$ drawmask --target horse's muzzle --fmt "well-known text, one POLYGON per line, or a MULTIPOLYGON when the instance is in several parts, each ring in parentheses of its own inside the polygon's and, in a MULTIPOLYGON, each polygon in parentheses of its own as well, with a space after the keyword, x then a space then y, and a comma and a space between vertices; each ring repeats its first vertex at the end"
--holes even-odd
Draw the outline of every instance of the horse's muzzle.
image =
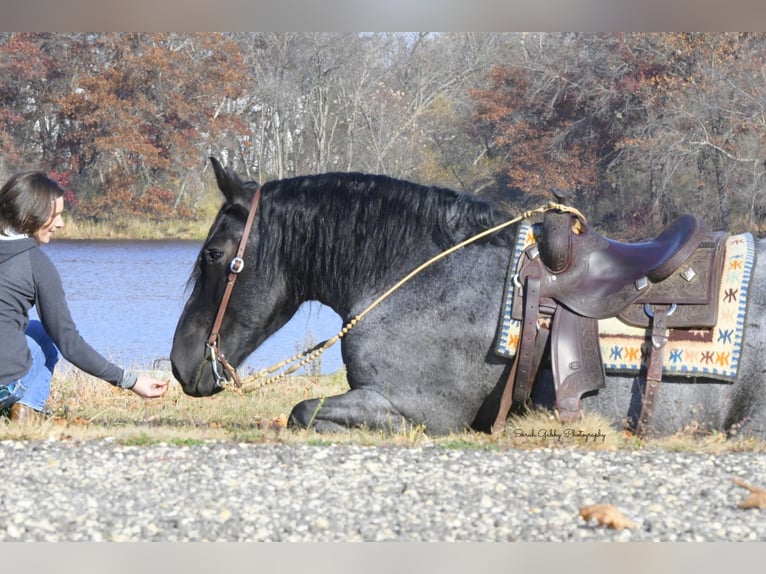
MULTIPOLYGON (((188 368, 186 363, 173 361, 171 355, 171 363, 173 375, 180 384, 184 393, 190 396, 197 397, 205 397, 213 395, 223 390, 223 382, 214 374, 210 360, 204 360, 200 362, 192 368, 188 368)), ((223 377, 227 376, 224 372, 223 377)))

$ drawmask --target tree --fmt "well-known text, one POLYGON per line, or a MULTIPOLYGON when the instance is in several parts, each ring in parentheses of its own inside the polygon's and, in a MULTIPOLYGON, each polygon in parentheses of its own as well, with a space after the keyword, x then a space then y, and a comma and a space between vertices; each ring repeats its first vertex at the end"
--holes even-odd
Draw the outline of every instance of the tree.
MULTIPOLYGON (((175 34, 93 34, 84 38, 90 59, 75 80, 75 88, 60 100, 61 118, 68 128, 65 143, 78 190, 82 192, 81 214, 100 218, 118 208, 141 216, 162 217, 179 208, 181 199, 187 191, 190 173, 197 181, 206 163, 205 154, 212 140, 218 140, 230 130, 245 130, 233 115, 227 113, 227 103, 239 97, 244 81, 237 47, 221 35, 211 34, 176 35, 175 34)), ((194 209, 198 194, 191 197, 187 207, 194 209)))
POLYGON ((766 140, 766 78, 763 73, 766 38, 763 34, 679 34, 638 35, 634 40, 643 54, 650 53, 663 64, 653 80, 654 92, 646 122, 626 137, 622 145, 621 169, 646 169, 650 175, 650 196, 656 220, 664 221, 681 211, 695 211, 707 218, 710 225, 724 229, 741 228, 757 229, 761 223, 766 203, 763 190, 766 166, 763 151, 766 140), (653 158, 653 163, 647 164, 646 158, 653 158))
POLYGON ((697 211, 708 219, 711 226, 730 228, 733 208, 740 226, 753 227, 762 204, 763 162, 758 150, 763 149, 764 76, 762 72, 764 40, 763 34, 542 34, 525 36, 521 52, 506 65, 493 70, 489 89, 472 91, 477 107, 475 137, 483 142, 488 156, 499 159, 498 183, 511 187, 522 201, 559 187, 577 190, 576 202, 588 205, 588 213, 611 229, 646 235, 648 227, 657 229, 682 212, 697 211), (743 191, 747 201, 731 201, 743 191))
POLYGON ((3 149, 2 166, 6 171, 24 169, 34 166, 48 169, 57 168, 57 144, 61 131, 56 116, 57 100, 68 85, 70 73, 67 63, 70 52, 70 38, 50 33, 4 33, 0 38, 0 143, 3 149))
POLYGON ((83 216, 104 218, 117 211, 147 217, 195 214, 209 183, 207 155, 215 155, 256 181, 334 170, 376 172, 465 190, 513 203, 514 211, 541 203, 556 187, 576 192, 572 202, 609 231, 644 237, 684 211, 702 214, 713 227, 759 229, 765 218, 766 77, 764 73, 765 34, 385 33, 287 33, 170 34, 108 33, 0 33, 0 166, 5 172, 35 165, 53 172, 77 193, 75 209, 83 216))
POLYGON ((486 155, 498 165, 497 181, 512 191, 519 201, 532 197, 535 202, 555 189, 578 192, 581 197, 592 197, 599 188, 605 170, 614 154, 622 124, 640 114, 633 103, 634 95, 621 87, 627 71, 618 49, 621 39, 615 35, 556 35, 543 34, 522 37, 514 62, 495 67, 490 74, 490 86, 485 89, 476 89, 471 92, 476 104, 476 126, 473 136, 483 143, 486 155))

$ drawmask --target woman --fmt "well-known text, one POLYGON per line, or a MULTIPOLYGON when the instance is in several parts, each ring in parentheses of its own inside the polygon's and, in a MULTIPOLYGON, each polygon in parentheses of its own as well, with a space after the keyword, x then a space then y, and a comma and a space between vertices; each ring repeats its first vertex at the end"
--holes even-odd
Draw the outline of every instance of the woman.
POLYGON ((168 382, 145 376, 138 376, 111 363, 91 347, 80 335, 70 315, 60 277, 55 267, 38 245, 49 242, 54 232, 63 227, 64 190, 44 173, 39 171, 25 171, 12 176, 0 190, 0 410, 10 414, 11 420, 20 421, 29 418, 38 418, 48 399, 52 374, 60 353, 77 368, 124 389, 129 389, 144 398, 160 397, 167 391, 168 382), (41 321, 29 321, 29 311, 34 306, 41 321))

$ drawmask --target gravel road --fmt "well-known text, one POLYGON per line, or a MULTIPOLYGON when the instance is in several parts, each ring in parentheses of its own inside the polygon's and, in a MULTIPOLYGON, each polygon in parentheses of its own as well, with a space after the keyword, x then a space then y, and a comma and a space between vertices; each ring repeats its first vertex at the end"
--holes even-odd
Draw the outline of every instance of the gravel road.
POLYGON ((415 448, 342 445, 261 445, 214 442, 191 446, 168 445, 126 446, 107 440, 80 442, 52 441, 0 441, 0 541, 601 541, 766 541, 766 510, 738 508, 749 492, 733 483, 733 477, 766 488, 766 455, 749 453, 706 455, 660 451, 613 452, 560 449, 485 451, 424 446, 415 448), (615 530, 584 520, 579 515, 580 506, 609 503, 636 524, 634 529, 615 530))

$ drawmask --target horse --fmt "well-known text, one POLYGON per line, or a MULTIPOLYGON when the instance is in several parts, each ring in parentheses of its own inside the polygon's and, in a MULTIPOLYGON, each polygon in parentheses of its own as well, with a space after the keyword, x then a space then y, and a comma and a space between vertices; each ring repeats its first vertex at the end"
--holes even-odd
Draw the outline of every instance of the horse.
MULTIPOLYGON (((508 209, 466 193, 375 175, 352 173, 326 173, 270 181, 260 186, 210 158, 224 200, 200 251, 187 287, 192 290, 179 317, 170 353, 172 372, 188 396, 203 397, 222 391, 236 366, 222 374, 215 352, 226 366, 237 365, 290 319, 304 301, 317 301, 333 309, 347 323, 364 311, 411 270, 462 241, 509 219, 508 209), (255 195, 259 195, 257 213, 248 220, 255 195), (236 285, 231 285, 233 260, 236 264, 236 285), (220 303, 225 295, 228 306, 221 316, 220 303)), ((474 241, 429 265, 386 297, 341 338, 341 352, 349 388, 344 394, 297 402, 289 415, 288 426, 326 432, 359 427, 397 433, 416 426, 433 436, 465 431, 492 432, 512 361, 494 351, 518 223, 474 241)), ((727 383, 701 378, 663 377, 652 426, 655 433, 668 435, 693 426, 740 436, 766 436, 766 371, 762 357, 766 355, 766 237, 756 241, 757 258, 753 270, 741 360, 735 381, 727 383)), ((605 386, 582 396, 583 412, 600 414, 616 425, 625 425, 640 402, 642 385, 639 376, 607 373, 605 386)), ((538 409, 555 407, 550 365, 543 365, 531 392, 530 405, 538 409)))

